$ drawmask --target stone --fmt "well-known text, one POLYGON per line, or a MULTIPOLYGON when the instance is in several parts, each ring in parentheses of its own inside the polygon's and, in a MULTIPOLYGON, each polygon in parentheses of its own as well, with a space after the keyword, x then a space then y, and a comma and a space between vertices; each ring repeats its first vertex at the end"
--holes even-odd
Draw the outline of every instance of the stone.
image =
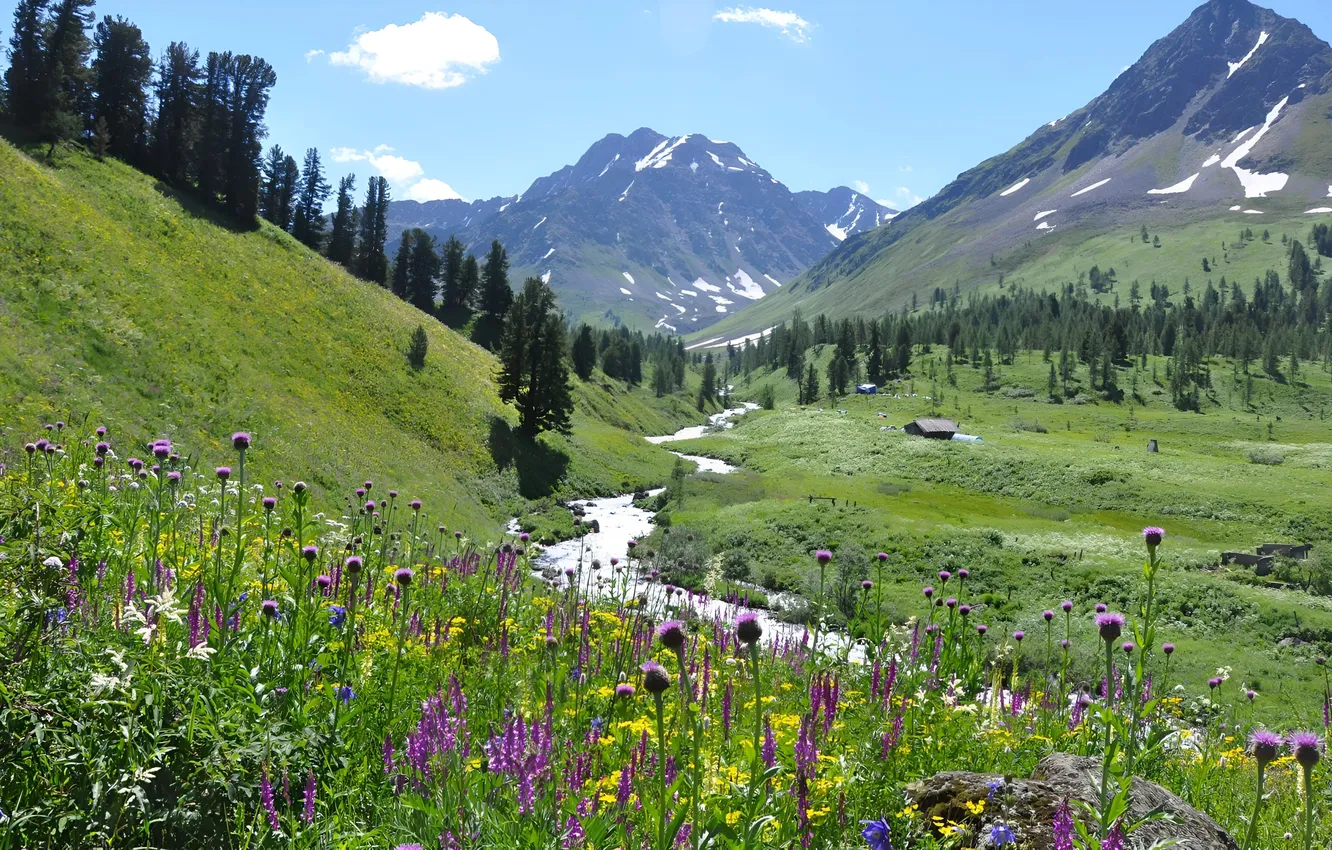
MULTIPOLYGON (((1100 759, 1057 753, 1041 759, 1029 779, 961 771, 946 772, 909 784, 906 789, 908 798, 917 805, 927 824, 937 817, 963 826, 979 839, 976 846, 987 846, 991 827, 1000 823, 1009 826, 1023 850, 1054 850, 1052 824, 1059 805, 1066 800, 1098 801, 1101 772, 1100 759), (987 803, 981 815, 972 815, 966 804, 987 803)), ((1139 827, 1130 838, 1129 845, 1134 850, 1147 850, 1160 840, 1173 840, 1180 850, 1238 850, 1238 844, 1216 822, 1158 784, 1134 777, 1128 819, 1135 822, 1157 807, 1172 816, 1170 820, 1157 820, 1139 827)))

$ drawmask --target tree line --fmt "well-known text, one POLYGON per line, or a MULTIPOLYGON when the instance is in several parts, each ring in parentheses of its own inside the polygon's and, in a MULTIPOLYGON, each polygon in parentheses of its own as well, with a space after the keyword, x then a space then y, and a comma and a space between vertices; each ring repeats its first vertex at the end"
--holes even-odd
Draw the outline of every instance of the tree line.
POLYGON ((862 378, 872 383, 911 376, 912 353, 936 345, 947 346, 946 369, 956 360, 987 368, 986 386, 991 386, 994 364, 1011 364, 1019 350, 1041 350, 1051 365, 1050 394, 1066 393, 1076 368, 1086 368, 1092 386, 1110 398, 1118 396, 1117 371, 1152 356, 1166 356, 1172 402, 1183 409, 1197 409, 1210 384, 1208 357, 1229 357, 1238 373, 1248 374, 1253 366, 1281 380, 1297 381, 1300 362, 1319 361, 1332 372, 1332 285, 1323 279, 1322 257, 1332 257, 1332 233, 1320 223, 1308 235, 1312 253, 1298 240, 1288 240, 1286 275, 1270 270, 1246 289, 1236 281, 1207 279, 1200 289, 1187 281, 1179 292, 1152 280, 1146 287, 1132 280, 1126 304, 1116 294, 1111 304, 1097 299, 1089 282, 1114 283, 1114 271, 1084 276, 1052 293, 1011 287, 998 294, 948 295, 938 288, 928 310, 893 312, 880 317, 834 319, 822 314, 807 322, 798 312, 757 341, 728 347, 723 367, 747 376, 758 369, 780 369, 796 383, 801 404, 817 400, 824 385, 832 396, 841 395, 862 378), (822 377, 805 358, 814 346, 833 346, 833 355, 822 377))
POLYGON ((242 223, 253 222, 259 209, 261 143, 268 133, 263 120, 276 79, 275 69, 259 56, 212 51, 204 57, 184 42, 173 42, 155 62, 140 28, 121 16, 106 16, 94 26, 93 0, 20 0, 14 13, 3 90, 3 110, 12 127, 25 137, 48 145, 48 157, 62 141, 83 141, 98 157, 112 155, 178 188, 189 190, 242 223))

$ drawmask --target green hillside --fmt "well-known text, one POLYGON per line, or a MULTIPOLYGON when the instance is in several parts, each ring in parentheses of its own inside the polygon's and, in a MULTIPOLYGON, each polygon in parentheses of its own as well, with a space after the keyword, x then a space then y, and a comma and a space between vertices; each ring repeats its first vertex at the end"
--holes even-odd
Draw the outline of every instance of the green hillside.
POLYGON ((324 494, 351 480, 377 479, 431 502, 434 516, 473 528, 493 527, 526 498, 551 492, 598 493, 665 481, 673 458, 637 435, 672 430, 698 417, 681 399, 648 405, 648 395, 594 382, 578 387, 574 437, 544 436, 539 450, 515 441, 510 428, 517 418, 495 396, 495 358, 387 292, 355 279, 268 224, 242 233, 211 211, 125 165, 72 150, 58 150, 54 166, 31 158, 6 142, 0 145, 0 322, 0 442, 11 452, 47 421, 116 425, 119 448, 167 435, 188 450, 217 457, 234 429, 249 429, 266 450, 258 454, 257 481, 279 470, 301 469, 324 494), (430 343, 426 369, 412 372, 403 353, 417 323, 426 325, 430 343))

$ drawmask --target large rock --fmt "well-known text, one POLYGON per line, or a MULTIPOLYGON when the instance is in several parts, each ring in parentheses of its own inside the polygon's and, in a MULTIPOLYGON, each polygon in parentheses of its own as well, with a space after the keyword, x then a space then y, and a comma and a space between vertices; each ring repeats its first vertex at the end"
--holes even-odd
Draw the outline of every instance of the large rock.
MULTIPOLYGON (((935 818, 964 825, 983 839, 978 846, 986 846, 992 825, 1003 823, 1013 829, 1020 846, 1033 850, 1053 850, 1052 823, 1057 809, 1063 800, 1080 800, 1094 804, 1099 798, 1101 763, 1098 759, 1056 753, 1039 761, 1030 779, 960 771, 942 773, 908 785, 907 793, 929 823, 935 818), (987 803, 981 815, 973 815, 966 804, 987 803)), ((1161 839, 1173 839, 1180 850, 1238 850, 1238 844, 1215 821, 1157 784, 1134 777, 1131 795, 1129 820, 1137 821, 1156 808, 1168 813, 1172 819, 1153 821, 1134 832, 1129 843, 1134 850, 1145 850, 1161 839)))

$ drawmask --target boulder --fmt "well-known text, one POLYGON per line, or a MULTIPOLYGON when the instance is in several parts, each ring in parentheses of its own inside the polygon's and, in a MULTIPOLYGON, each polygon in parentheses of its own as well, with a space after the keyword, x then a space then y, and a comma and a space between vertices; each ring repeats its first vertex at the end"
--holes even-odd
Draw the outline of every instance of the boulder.
MULTIPOLYGON (((1041 759, 1029 779, 961 771, 945 772, 907 785, 907 797, 917 805, 927 824, 937 818, 962 825, 981 839, 976 846, 987 846, 992 825, 1007 824, 1024 850, 1054 850, 1052 825, 1057 809, 1064 800, 1081 800, 1092 804, 1098 800, 1101 771, 1100 759, 1057 753, 1041 759), (987 803, 981 815, 972 815, 966 804, 975 805, 981 801, 987 803)), ((1238 850, 1238 844, 1215 821, 1157 784, 1135 777, 1131 793, 1129 820, 1137 821, 1156 808, 1168 813, 1171 819, 1154 821, 1136 830, 1128 843, 1135 850, 1146 850, 1162 839, 1172 839, 1179 850, 1238 850)))

